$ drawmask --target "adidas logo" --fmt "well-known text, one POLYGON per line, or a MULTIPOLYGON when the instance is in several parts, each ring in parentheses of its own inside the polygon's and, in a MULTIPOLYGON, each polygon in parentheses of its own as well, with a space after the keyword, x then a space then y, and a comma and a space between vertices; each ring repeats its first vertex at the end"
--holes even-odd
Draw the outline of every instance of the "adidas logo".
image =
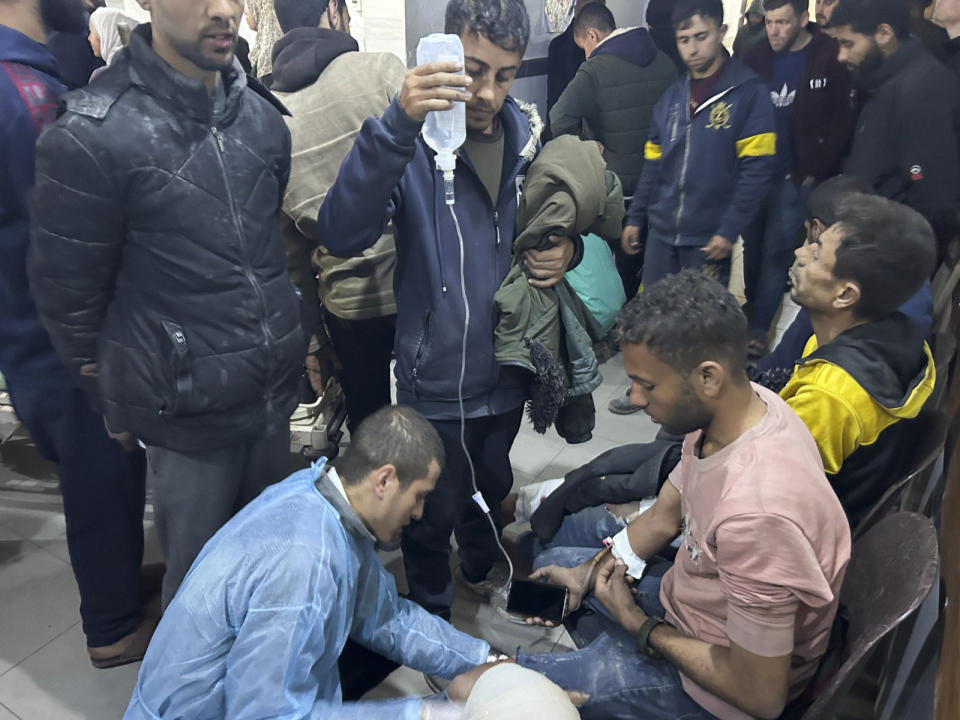
POLYGON ((796 90, 788 91, 787 85, 785 83, 780 92, 772 91, 770 93, 771 101, 775 107, 780 108, 790 107, 793 103, 796 95, 796 90))

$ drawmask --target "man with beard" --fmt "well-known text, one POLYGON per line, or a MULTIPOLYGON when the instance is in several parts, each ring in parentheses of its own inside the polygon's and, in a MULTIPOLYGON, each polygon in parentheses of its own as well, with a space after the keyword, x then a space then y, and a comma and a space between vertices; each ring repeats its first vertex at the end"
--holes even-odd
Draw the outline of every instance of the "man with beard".
POLYGON ((70 559, 81 597, 80 609, 91 662, 98 667, 110 667, 141 659, 156 622, 142 618, 140 573, 143 551, 144 460, 139 449, 129 453, 107 435, 102 416, 91 408, 88 399, 62 363, 40 321, 27 283, 26 272, 30 220, 26 198, 34 182, 34 147, 40 132, 55 119, 58 99, 62 92, 54 59, 45 44, 48 31, 76 32, 82 30, 83 12, 73 0, 0 0, 0 154, 6 159, 0 169, 0 364, 15 410, 42 455, 56 464, 62 495, 70 559))
MULTIPOLYGON (((377 543, 393 543, 403 527, 420 516, 445 462, 442 442, 428 421, 410 408, 394 406, 379 409, 360 424, 347 450, 330 465, 323 460, 270 488, 227 523, 206 546, 161 621, 139 673, 124 720, 167 718, 229 719, 292 718, 391 720, 450 720, 462 716, 458 709, 442 699, 427 703, 416 697, 343 704, 335 665, 348 637, 411 667, 450 678, 487 662, 491 646, 459 631, 398 594, 395 581, 377 557, 377 543)), ((462 703, 470 690, 471 676, 454 679, 447 696, 462 703)))
POLYGON ((28 270, 40 314, 62 360, 103 411, 109 428, 127 443, 134 438, 145 444, 156 522, 167 567, 162 598, 166 607, 200 549, 222 524, 269 484, 284 477, 289 458, 289 425, 306 351, 295 290, 290 283, 276 219, 289 173, 290 139, 276 100, 242 72, 234 57, 242 0, 143 0, 153 22, 137 27, 125 51, 91 86, 66 96, 64 114, 42 135, 37 152, 37 183, 31 206, 34 220, 28 270))
POLYGON ((557 548, 539 556, 533 577, 568 587, 571 607, 584 603, 600 614, 571 617, 588 645, 569 655, 517 653, 518 664, 541 672, 562 687, 590 694, 580 713, 585 718, 778 718, 787 702, 802 693, 825 651, 851 546, 847 519, 823 472, 816 444, 801 420, 776 393, 749 382, 746 373, 747 322, 736 300, 719 283, 688 270, 654 283, 622 310, 617 325, 633 400, 669 433, 684 434, 681 458, 661 490, 655 504, 612 538, 608 559, 601 548, 557 548), (646 563, 681 532, 682 541, 674 564, 646 563), (641 580, 634 594, 627 584, 625 574, 641 580))
POLYGON ((837 4, 838 0, 815 0, 815 16, 816 22, 821 29, 825 28, 829 25, 832 14, 837 4))
MULTIPOLYGON (((465 68, 454 62, 433 63, 410 69, 396 98, 379 118, 366 119, 320 209, 316 234, 333 256, 352 257, 375 244, 392 219, 398 259, 394 286, 398 310, 395 346, 398 402, 411 405, 432 421, 444 442, 447 464, 420 520, 403 533, 403 554, 411 600, 449 619, 454 594, 449 560, 451 531, 456 531, 462 563, 459 572, 472 589, 488 597, 506 582, 487 577, 501 553, 488 517, 470 498, 478 489, 497 519, 501 502, 514 482, 508 453, 519 430, 531 376, 524 367, 499 366, 494 356, 495 296, 511 265, 516 215, 526 170, 538 152, 541 123, 534 108, 507 97, 529 38, 529 19, 523 0, 449 0, 445 15, 445 32, 459 35, 465 52, 465 68), (435 154, 420 136, 428 111, 450 109, 454 102, 466 102, 467 138, 459 153, 455 175, 455 206, 445 205, 444 180, 436 167, 435 154), (474 469, 478 488, 471 487, 474 469)), ((526 273, 534 287, 551 287, 560 282, 575 256, 575 243, 568 237, 548 236, 549 249, 525 252, 526 273)))
POLYGON ((843 165, 843 172, 860 176, 870 181, 879 194, 910 206, 925 216, 933 227, 941 252, 955 233, 957 204, 960 199, 960 87, 956 77, 931 55, 917 38, 910 36, 909 14, 905 0, 840 0, 831 18, 829 33, 839 42, 839 60, 855 71, 855 79, 867 98, 859 118, 850 154, 843 165))
POLYGON ((903 449, 911 443, 910 420, 916 417, 932 391, 935 380, 935 367, 924 329, 902 312, 931 274, 936 253, 932 229, 919 212, 884 198, 849 192, 838 197, 828 227, 816 220, 804 245, 796 250, 796 259, 790 273, 792 299, 808 314, 812 329, 800 354, 787 363, 790 377, 779 392, 814 435, 828 477, 852 522, 873 505, 904 468, 909 455, 903 449))
POLYGON ((766 37, 748 51, 742 61, 769 83, 771 101, 774 107, 777 137, 777 169, 765 200, 756 219, 744 234, 744 277, 751 332, 750 353, 756 358, 766 353, 770 327, 779 307, 786 282, 786 276, 804 219, 807 199, 813 185, 835 175, 846 152, 857 114, 849 71, 837 59, 837 43, 810 22, 806 0, 766 0, 766 37))

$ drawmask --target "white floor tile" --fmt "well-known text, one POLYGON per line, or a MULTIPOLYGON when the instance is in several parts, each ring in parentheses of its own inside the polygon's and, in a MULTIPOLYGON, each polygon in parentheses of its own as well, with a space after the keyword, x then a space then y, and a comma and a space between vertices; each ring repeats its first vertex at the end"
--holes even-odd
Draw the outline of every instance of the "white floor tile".
POLYGON ((589 442, 577 445, 571 445, 562 450, 539 475, 538 481, 564 477, 569 472, 589 462, 603 452, 621 444, 596 437, 589 442))
POLYGON ((594 437, 606 443, 623 444, 649 442, 656 436, 659 427, 652 422, 646 414, 641 411, 630 415, 618 415, 611 413, 605 406, 597 409, 596 426, 593 432, 594 437))
POLYGON ((79 595, 70 566, 39 548, 30 551, 0 565, 0 674, 9 669, 79 621, 79 595))
POLYGON ((567 446, 567 442, 560 438, 551 430, 544 436, 537 435, 532 429, 528 431, 522 429, 515 442, 510 452, 510 460, 514 470, 536 478, 552 460, 567 446))
POLYGON ((118 718, 123 714, 136 681, 139 663, 108 670, 97 670, 91 666, 85 648, 85 640, 81 627, 77 624, 19 665, 0 677, 0 701, 23 720, 102 720, 118 718))
POLYGON ((50 540, 64 538, 66 531, 65 521, 62 512, 55 512, 6 507, 0 509, 0 525, 18 534, 21 538, 33 541, 50 540))
POLYGON ((536 476, 513 469, 514 483, 512 488, 512 492, 516 492, 520 488, 530 484, 536 481, 536 476))
POLYGON ((1 704, 0 705, 0 720, 21 720, 1 704))

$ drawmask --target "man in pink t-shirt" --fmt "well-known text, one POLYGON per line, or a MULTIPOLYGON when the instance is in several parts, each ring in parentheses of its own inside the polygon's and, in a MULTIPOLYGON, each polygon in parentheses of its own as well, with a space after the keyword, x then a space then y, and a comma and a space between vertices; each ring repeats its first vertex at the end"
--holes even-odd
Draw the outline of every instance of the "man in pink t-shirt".
POLYGON ((631 399, 669 432, 685 436, 681 460, 662 489, 655 505, 613 538, 612 557, 592 567, 597 548, 555 549, 538 558, 537 578, 568 586, 574 608, 586 592, 585 604, 598 612, 601 620, 580 635, 593 640, 580 651, 563 655, 518 655, 518 663, 542 672, 560 685, 590 693, 590 701, 580 709, 584 718, 775 718, 805 688, 826 648, 851 547, 847 518, 824 473, 818 449, 807 427, 777 395, 748 381, 746 374, 747 322, 734 298, 719 284, 696 273, 682 271, 651 286, 623 309, 617 323, 626 369, 632 381, 631 399), (674 564, 662 575, 663 565, 644 571, 646 562, 680 533, 682 541, 674 564), (634 595, 627 577, 642 578, 634 595))

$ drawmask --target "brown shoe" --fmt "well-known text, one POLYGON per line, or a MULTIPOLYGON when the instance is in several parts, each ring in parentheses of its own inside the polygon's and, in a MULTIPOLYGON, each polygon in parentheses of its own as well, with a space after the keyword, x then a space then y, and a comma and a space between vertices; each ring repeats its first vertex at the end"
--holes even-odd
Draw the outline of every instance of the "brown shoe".
POLYGON ((145 618, 134 631, 113 644, 99 647, 88 647, 88 652, 92 665, 99 669, 104 669, 116 667, 142 660, 158 623, 157 618, 145 618))

